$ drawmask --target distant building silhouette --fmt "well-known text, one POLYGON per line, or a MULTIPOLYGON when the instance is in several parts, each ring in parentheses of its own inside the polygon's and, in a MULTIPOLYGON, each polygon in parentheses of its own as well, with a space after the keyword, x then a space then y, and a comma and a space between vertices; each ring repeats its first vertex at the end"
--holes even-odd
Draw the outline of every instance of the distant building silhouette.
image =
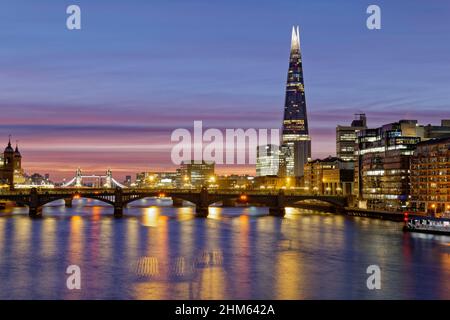
POLYGON ((11 189, 14 188, 14 184, 24 183, 25 181, 24 173, 21 165, 22 157, 17 144, 15 148, 13 150, 10 137, 8 143, 3 153, 3 156, 0 156, 0 185, 8 185, 11 189))

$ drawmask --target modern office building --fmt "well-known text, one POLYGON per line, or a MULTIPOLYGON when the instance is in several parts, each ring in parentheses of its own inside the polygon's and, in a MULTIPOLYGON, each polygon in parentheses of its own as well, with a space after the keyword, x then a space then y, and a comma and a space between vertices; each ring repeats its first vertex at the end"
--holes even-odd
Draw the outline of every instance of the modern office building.
POLYGON ((304 173, 304 187, 306 192, 321 195, 342 195, 349 196, 353 194, 354 174, 354 163, 351 161, 344 161, 336 157, 330 157, 329 158, 312 160, 305 164, 304 173))
POLYGON ((410 189, 410 158, 419 142, 423 139, 423 127, 418 125, 416 120, 401 120, 401 121, 384 125, 381 127, 373 129, 365 129, 358 132, 355 150, 357 157, 357 161, 355 161, 355 194, 359 201, 359 207, 380 210, 397 211, 404 210, 408 204, 410 189))
POLYGON ((438 138, 418 143, 411 160, 411 206, 412 210, 434 215, 450 215, 450 133, 447 138, 438 138))
POLYGON ((299 177, 303 176, 303 169, 304 165, 311 157, 311 140, 309 135, 303 73, 299 33, 299 28, 293 27, 291 39, 291 43, 289 64, 286 88, 282 136, 282 155, 284 164, 280 169, 284 172, 279 172, 279 176, 290 176, 299 177))
POLYGON ((215 170, 215 163, 207 161, 198 162, 194 161, 190 161, 188 162, 183 162, 180 167, 178 172, 179 174, 179 183, 184 185, 188 185, 194 187, 200 187, 205 186, 213 182, 216 178, 214 174, 215 170))
POLYGON ((366 114, 356 114, 355 116, 359 118, 353 120, 350 126, 346 126, 338 125, 336 128, 336 156, 344 161, 355 161, 355 154, 354 156, 355 149, 355 145, 357 134, 358 132, 367 128, 366 114))
POLYGON ((257 146, 257 149, 256 176, 260 176, 277 175, 279 171, 280 165, 280 147, 277 145, 270 144, 268 145, 257 146))
POLYGON ((416 120, 402 120, 398 122, 391 123, 375 129, 366 129, 358 132, 355 148, 356 159, 355 164, 355 194, 359 200, 359 206, 363 208, 396 211, 401 211, 411 206, 411 159, 419 142, 424 142, 436 137, 450 137, 450 121, 442 119, 441 126, 426 125, 428 126, 419 125, 416 120))

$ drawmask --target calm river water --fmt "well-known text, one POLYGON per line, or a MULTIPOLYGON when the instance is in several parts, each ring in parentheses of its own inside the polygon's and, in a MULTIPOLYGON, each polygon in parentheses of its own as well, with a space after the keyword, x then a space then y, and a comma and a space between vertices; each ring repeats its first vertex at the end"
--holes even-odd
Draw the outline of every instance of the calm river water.
POLYGON ((111 207, 94 200, 75 199, 73 208, 65 208, 63 201, 50 204, 44 208, 44 218, 40 220, 29 220, 26 207, 0 211, 0 299, 398 299, 450 299, 450 237, 403 233, 399 223, 362 218, 354 218, 290 208, 284 219, 267 216, 268 208, 211 208, 208 219, 194 218, 194 207, 173 208, 169 199, 145 199, 131 204, 122 219, 113 219, 111 207), (66 284, 68 265, 79 265, 81 272, 81 290, 68 290, 66 284), (369 265, 378 265, 381 270, 381 290, 368 290, 366 269, 369 265))

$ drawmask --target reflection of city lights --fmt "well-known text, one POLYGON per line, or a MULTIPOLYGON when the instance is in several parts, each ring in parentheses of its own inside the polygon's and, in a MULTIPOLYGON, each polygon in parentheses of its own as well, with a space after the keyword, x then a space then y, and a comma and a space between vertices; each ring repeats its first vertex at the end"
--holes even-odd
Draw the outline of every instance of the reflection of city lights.
POLYGON ((160 272, 159 269, 159 265, 158 258, 156 257, 142 257, 136 262, 135 267, 135 274, 139 276, 148 276, 146 277, 158 276, 160 272))
POLYGON ((217 207, 209 207, 208 218, 209 219, 217 219, 221 216, 220 215, 222 209, 217 207))
POLYGON ((145 226, 147 226, 156 227, 158 224, 159 213, 158 212, 159 208, 153 207, 149 207, 151 208, 145 208, 144 214, 143 216, 143 220, 142 224, 145 226))
POLYGON ((295 213, 298 211, 295 208, 291 207, 286 207, 285 210, 285 218, 293 218, 295 213))

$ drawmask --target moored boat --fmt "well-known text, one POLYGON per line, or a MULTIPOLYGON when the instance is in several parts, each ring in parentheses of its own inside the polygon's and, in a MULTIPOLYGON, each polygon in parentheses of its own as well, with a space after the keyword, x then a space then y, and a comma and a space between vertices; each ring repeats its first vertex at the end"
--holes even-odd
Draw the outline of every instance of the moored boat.
POLYGON ((408 213, 405 213, 405 219, 404 217, 405 224, 403 230, 407 232, 418 232, 425 233, 446 235, 450 235, 450 219, 446 218, 439 218, 427 216, 409 216, 408 213))

